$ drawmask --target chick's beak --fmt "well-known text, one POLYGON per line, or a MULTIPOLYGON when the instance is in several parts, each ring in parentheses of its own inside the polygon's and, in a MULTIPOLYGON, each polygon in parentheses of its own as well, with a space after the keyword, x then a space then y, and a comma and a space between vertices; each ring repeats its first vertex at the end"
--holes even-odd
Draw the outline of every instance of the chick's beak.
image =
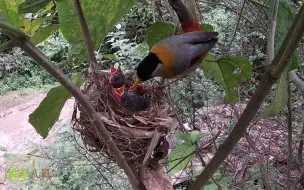
POLYGON ((114 74, 117 70, 112 66, 110 66, 110 74, 114 74))
POLYGON ((130 87, 134 89, 138 86, 138 85, 142 83, 142 81, 137 75, 136 80, 132 86, 130 87))
POLYGON ((125 87, 125 83, 122 87, 118 88, 116 88, 116 91, 119 96, 122 96, 124 93, 125 87))

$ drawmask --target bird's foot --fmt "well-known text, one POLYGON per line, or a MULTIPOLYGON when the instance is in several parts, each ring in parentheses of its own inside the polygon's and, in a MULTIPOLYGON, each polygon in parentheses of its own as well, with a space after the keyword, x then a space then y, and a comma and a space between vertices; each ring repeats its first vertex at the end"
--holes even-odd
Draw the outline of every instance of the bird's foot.
POLYGON ((183 79, 183 77, 180 77, 176 78, 169 82, 165 84, 160 85, 155 87, 155 89, 161 89, 165 88, 170 87, 170 85, 178 81, 183 79))

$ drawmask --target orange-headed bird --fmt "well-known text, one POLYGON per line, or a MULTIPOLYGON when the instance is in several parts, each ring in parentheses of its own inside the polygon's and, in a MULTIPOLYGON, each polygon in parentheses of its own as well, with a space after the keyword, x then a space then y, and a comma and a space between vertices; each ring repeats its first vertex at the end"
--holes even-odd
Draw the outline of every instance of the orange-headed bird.
POLYGON ((217 42, 217 32, 204 32, 197 18, 195 7, 195 0, 186 0, 186 5, 180 0, 169 0, 170 4, 177 14, 184 33, 179 35, 175 35, 162 40, 153 45, 148 55, 141 61, 137 67, 137 73, 136 80, 132 87, 135 88, 141 83, 154 77, 160 77, 169 79, 176 78, 182 78, 187 75, 196 70, 200 63, 209 51, 214 47, 217 42))

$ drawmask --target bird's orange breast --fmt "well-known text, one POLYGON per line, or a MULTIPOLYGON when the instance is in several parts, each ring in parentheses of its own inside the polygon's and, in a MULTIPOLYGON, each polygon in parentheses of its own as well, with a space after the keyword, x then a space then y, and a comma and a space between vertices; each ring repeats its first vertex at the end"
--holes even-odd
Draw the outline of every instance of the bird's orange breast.
POLYGON ((175 56, 173 51, 167 46, 162 44, 154 46, 151 50, 151 52, 158 56, 158 57, 161 61, 163 65, 164 72, 160 74, 161 77, 166 78, 174 78, 175 76, 174 77, 172 70, 173 72, 174 62, 174 56, 175 56))

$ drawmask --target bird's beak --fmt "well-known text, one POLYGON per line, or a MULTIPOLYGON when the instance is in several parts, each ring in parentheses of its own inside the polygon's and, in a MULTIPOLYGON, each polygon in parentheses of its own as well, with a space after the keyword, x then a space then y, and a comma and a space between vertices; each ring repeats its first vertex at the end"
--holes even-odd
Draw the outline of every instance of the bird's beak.
POLYGON ((113 74, 117 71, 113 66, 110 66, 110 73, 113 74))
POLYGON ((122 87, 118 88, 116 88, 116 91, 119 96, 122 96, 124 93, 125 87, 125 83, 122 87))
POLYGON ((142 83, 142 81, 137 75, 136 80, 134 83, 131 87, 132 88, 134 88, 135 89, 138 85, 142 83))

